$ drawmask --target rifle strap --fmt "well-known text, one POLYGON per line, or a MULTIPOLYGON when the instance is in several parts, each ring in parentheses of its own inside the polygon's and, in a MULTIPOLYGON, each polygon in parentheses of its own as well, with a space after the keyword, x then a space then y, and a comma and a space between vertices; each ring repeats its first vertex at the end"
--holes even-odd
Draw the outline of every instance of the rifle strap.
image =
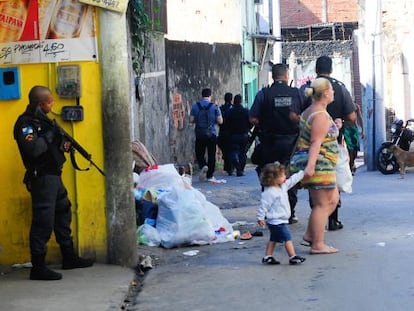
POLYGON ((79 167, 76 161, 75 154, 75 150, 76 149, 72 148, 70 150, 70 156, 71 162, 73 166, 76 170, 83 171, 87 171, 91 168, 89 167, 83 169, 79 167))

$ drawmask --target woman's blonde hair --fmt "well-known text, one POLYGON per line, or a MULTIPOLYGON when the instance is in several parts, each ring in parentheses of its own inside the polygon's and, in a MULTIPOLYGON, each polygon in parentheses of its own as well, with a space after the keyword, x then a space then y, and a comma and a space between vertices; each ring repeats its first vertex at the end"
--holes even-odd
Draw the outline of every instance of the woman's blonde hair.
POLYGON ((285 166, 280 164, 279 162, 276 162, 272 163, 266 164, 262 172, 261 171, 260 179, 262 186, 267 187, 271 186, 274 184, 274 180, 283 174, 285 174, 285 166))
POLYGON ((331 84, 329 80, 325 78, 321 77, 316 79, 311 83, 310 87, 307 87, 304 92, 307 97, 313 96, 311 97, 315 100, 319 100, 322 96, 324 91, 328 90, 331 86, 331 84))

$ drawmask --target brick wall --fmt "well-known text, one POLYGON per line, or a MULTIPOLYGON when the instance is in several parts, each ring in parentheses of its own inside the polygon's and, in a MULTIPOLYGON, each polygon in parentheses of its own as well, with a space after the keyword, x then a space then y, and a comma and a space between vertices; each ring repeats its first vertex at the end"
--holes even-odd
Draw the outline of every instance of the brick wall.
POLYGON ((347 22, 358 21, 359 18, 358 13, 358 0, 335 0, 333 1, 327 1, 328 5, 327 10, 328 18, 328 22, 347 22))
MULTIPOLYGON (((324 1, 320 0, 280 0, 281 24, 282 27, 297 26, 301 26, 322 23, 323 22, 323 8, 322 6, 324 1)), ((326 3, 327 18, 326 22, 349 22, 358 21, 358 0, 327 0, 326 3)))

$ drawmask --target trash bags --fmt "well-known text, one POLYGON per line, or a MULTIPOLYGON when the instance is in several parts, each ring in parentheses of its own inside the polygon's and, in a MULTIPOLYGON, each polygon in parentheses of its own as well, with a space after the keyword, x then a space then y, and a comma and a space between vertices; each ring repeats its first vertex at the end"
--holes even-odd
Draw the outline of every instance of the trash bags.
POLYGON ((136 218, 137 216, 136 222, 138 226, 139 226, 145 223, 155 226, 157 214, 158 212, 158 206, 155 204, 149 201, 142 199, 140 200, 135 200, 136 218))
POLYGON ((179 175, 174 165, 175 164, 167 164, 163 165, 159 165, 155 167, 146 169, 141 172, 138 184, 138 187, 145 189, 151 189, 149 188, 159 189, 163 189, 168 188, 172 186, 180 186, 186 188, 191 188, 191 181, 186 177, 179 175))
POLYGON ((139 242, 143 245, 156 246, 160 245, 166 248, 170 248, 188 245, 200 245, 225 242, 234 240, 232 226, 222 215, 218 207, 207 201, 204 195, 196 189, 186 189, 178 187, 173 187, 168 191, 163 192, 158 198, 158 212, 155 229, 148 224, 141 225, 138 230, 139 242), (159 244, 158 241, 157 233, 159 237, 159 244))
POLYGON ((193 190, 187 189, 181 189, 177 187, 173 187, 169 192, 164 193, 159 197, 158 202, 159 207, 157 221, 157 229, 160 233, 161 243, 163 247, 168 248, 181 245, 196 244, 196 241, 201 241, 208 242, 213 240, 215 236, 214 229, 212 225, 207 218, 203 210, 200 206, 193 190))
POLYGON ((139 226, 137 230, 137 236, 139 237, 138 241, 140 245, 141 244, 149 246, 159 246, 161 243, 160 236, 156 228, 152 226, 149 224, 144 224, 140 226, 139 226))
MULTIPOLYGON (((203 194, 198 190, 193 188, 183 177, 179 175, 173 164, 160 165, 156 168, 142 171, 140 177, 138 186, 146 190, 146 194, 152 189, 156 189, 156 203, 153 196, 150 201, 158 205, 158 210, 154 229, 159 233, 160 245, 166 248, 170 248, 187 245, 199 245, 230 241, 234 240, 232 226, 222 215, 219 208, 207 200, 203 194)), ((140 243, 146 245, 158 243, 152 229, 140 226, 141 230, 138 233, 140 243)))

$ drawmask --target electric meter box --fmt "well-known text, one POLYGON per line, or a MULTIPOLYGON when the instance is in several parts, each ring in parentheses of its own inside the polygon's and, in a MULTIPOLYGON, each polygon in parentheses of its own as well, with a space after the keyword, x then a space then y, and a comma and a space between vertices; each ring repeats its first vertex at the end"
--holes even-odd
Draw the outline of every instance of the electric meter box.
POLYGON ((61 65, 57 67, 57 86, 56 91, 60 98, 79 98, 81 95, 81 89, 80 84, 81 86, 80 75, 80 65, 61 65))
POLYGON ((62 109, 61 116, 64 121, 83 121, 84 118, 83 107, 79 105, 75 106, 66 106, 62 107, 62 109))
POLYGON ((7 68, 0 68, 0 100, 12 100, 21 98, 20 83, 19 71, 17 67, 11 67, 7 68))

